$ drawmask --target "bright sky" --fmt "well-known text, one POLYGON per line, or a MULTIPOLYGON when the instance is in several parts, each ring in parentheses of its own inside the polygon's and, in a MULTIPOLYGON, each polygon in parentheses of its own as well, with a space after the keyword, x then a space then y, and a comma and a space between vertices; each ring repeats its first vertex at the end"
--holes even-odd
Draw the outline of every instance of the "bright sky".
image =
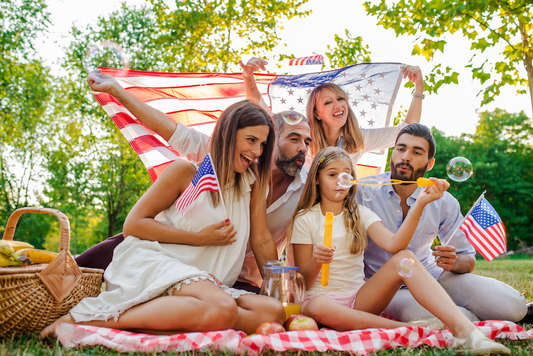
MULTIPOLYGON (((423 57, 410 55, 415 37, 405 37, 396 38, 394 31, 384 29, 376 24, 376 18, 367 16, 360 0, 310 0, 304 7, 313 11, 311 15, 302 19, 293 19, 284 23, 284 29, 279 33, 287 46, 280 45, 276 53, 293 54, 297 57, 310 55, 314 52, 324 54, 328 45, 333 46, 335 33, 343 36, 347 28, 353 37, 362 36, 364 44, 369 45, 373 62, 399 62, 420 66, 424 74, 429 73, 438 60, 444 69, 448 65, 455 71, 460 73, 458 85, 448 85, 440 88, 438 95, 427 95, 423 103, 422 123, 435 127, 449 135, 457 136, 464 132, 473 133, 478 120, 477 111, 492 110, 497 107, 512 112, 525 111, 528 116, 532 117, 529 95, 516 95, 516 88, 506 88, 496 101, 480 109, 480 97, 476 97, 482 86, 472 80, 469 68, 463 68, 472 55, 469 43, 458 34, 449 36, 444 55, 440 54, 436 56, 434 62, 428 63, 423 57)), ((71 25, 84 26, 90 23, 95 23, 98 16, 105 16, 120 7, 121 0, 47 0, 51 17, 52 25, 49 37, 36 47, 49 65, 55 62, 69 42, 69 32, 71 25)), ((394 106, 399 110, 402 105, 404 110, 409 106, 411 89, 401 88, 394 106)), ((298 74, 302 71, 311 72, 321 70, 316 66, 305 66, 297 69, 293 74, 298 74)), ((145 0, 127 0, 127 4, 138 5, 144 4, 145 0)), ((277 67, 271 63, 269 69, 275 72, 277 67)), ((165 0, 172 7, 173 0, 165 0)), ((499 53, 493 52, 494 57, 499 53)))

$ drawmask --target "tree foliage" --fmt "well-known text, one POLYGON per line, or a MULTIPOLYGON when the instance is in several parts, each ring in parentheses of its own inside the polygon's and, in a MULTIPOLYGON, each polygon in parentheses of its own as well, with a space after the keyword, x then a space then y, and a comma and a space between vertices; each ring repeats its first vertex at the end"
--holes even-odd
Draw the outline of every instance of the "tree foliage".
MULTIPOLYGON (((126 215, 150 184, 148 173, 140 160, 112 121, 94 99, 86 82, 87 70, 91 67, 121 67, 122 63, 115 53, 103 47, 88 57, 88 49, 95 44, 107 41, 116 43, 129 55, 130 69, 153 71, 200 71, 225 70, 236 65, 243 54, 255 51, 266 52, 280 41, 276 32, 280 19, 304 15, 296 10, 304 2, 266 1, 239 2, 227 0, 223 1, 197 1, 177 2, 177 10, 171 11, 159 0, 140 7, 130 7, 125 4, 108 16, 98 18, 96 25, 83 28, 72 27, 71 33, 73 37, 62 63, 62 74, 55 78, 52 105, 53 119, 50 124, 44 147, 46 176, 46 188, 43 193, 46 204, 65 212, 71 221, 71 251, 79 253, 96 242, 121 231, 126 215)), ((46 241, 47 248, 56 248, 57 235, 51 232, 46 241)))
POLYGON ((184 72, 214 72, 219 71, 226 72, 232 68, 238 68, 238 62, 244 54, 262 55, 276 47, 282 41, 278 35, 279 21, 307 15, 309 11, 298 10, 308 0, 240 0, 202 0, 176 1, 176 10, 170 11, 162 0, 151 0, 162 32, 157 42, 166 55, 162 60, 169 65, 168 70, 184 72))
MULTIPOLYGON (((45 34, 49 15, 43 0, 3 0, 0 4, 0 198, 0 226, 5 226, 8 217, 17 208, 28 205, 32 194, 31 188, 36 175, 40 174, 41 144, 39 133, 46 124, 45 118, 51 91, 49 71, 41 62, 34 48, 34 44, 39 35, 45 34)), ((23 216, 20 221, 20 227, 17 231, 17 236, 24 233, 25 227, 34 231, 38 226, 45 231, 49 228, 45 219, 36 223, 32 217, 23 216)), ((38 244, 34 236, 32 242, 38 244)))
MULTIPOLYGON (((528 87, 532 106, 533 106, 533 3, 529 0, 488 0, 484 1, 450 0, 429 1, 425 0, 404 0, 397 2, 381 0, 377 3, 366 1, 365 6, 367 13, 378 18, 378 24, 386 28, 393 29, 397 35, 410 35, 417 36, 412 54, 418 54, 430 61, 438 51, 444 53, 448 34, 460 33, 470 41, 473 55, 466 65, 472 69, 472 77, 483 85, 481 106, 490 102, 500 93, 502 87, 509 85, 517 87, 517 93, 525 94, 528 87), (488 53, 489 48, 499 52, 497 59, 488 53), (523 65, 526 70, 526 78, 519 71, 523 65)), ((441 68, 438 63, 426 80, 427 90, 435 92, 442 84, 458 83, 458 73, 449 68, 441 68)))
POLYGON ((333 47, 327 46, 329 52, 325 52, 329 60, 331 68, 340 68, 359 63, 366 63, 371 62, 370 54, 371 55, 368 45, 363 45, 363 41, 362 36, 352 37, 348 30, 345 30, 346 40, 338 35, 334 37, 336 45, 333 47))
POLYGON ((436 163, 433 169, 427 175, 439 177, 446 177, 446 167, 450 159, 459 156, 465 157, 472 162, 474 172, 471 178, 462 183, 449 180, 451 184, 449 192, 457 198, 461 204, 463 214, 466 214, 482 192, 486 190, 486 198, 491 203, 502 219, 506 228, 509 251, 521 246, 521 244, 533 245, 533 159, 533 128, 528 118, 523 112, 518 114, 507 113, 503 110, 497 109, 492 112, 482 112, 475 134, 464 134, 459 137, 445 137, 441 131, 433 129, 437 146, 436 163))

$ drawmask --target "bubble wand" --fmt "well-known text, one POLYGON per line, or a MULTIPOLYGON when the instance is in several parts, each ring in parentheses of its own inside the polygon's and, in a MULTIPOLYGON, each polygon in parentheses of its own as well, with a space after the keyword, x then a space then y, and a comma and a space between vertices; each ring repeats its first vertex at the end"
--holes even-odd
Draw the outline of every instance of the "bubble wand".
MULTIPOLYGON (((332 242, 332 227, 334 214, 328 211, 326 214, 325 220, 324 243, 325 246, 331 248, 332 242)), ((326 264, 322 264, 321 285, 325 287, 329 284, 329 271, 330 263, 326 264)))
MULTIPOLYGON (((339 176, 339 181, 338 185, 344 188, 348 188, 352 185, 382 186, 387 185, 393 185, 409 183, 414 183, 421 187, 425 187, 437 184, 428 178, 419 177, 416 181, 405 181, 397 179, 375 178, 370 178, 354 179, 350 174, 346 173, 341 173, 339 176), (384 183, 363 183, 366 181, 384 181, 384 183)), ((441 180, 446 182, 446 180, 442 179, 441 180)))

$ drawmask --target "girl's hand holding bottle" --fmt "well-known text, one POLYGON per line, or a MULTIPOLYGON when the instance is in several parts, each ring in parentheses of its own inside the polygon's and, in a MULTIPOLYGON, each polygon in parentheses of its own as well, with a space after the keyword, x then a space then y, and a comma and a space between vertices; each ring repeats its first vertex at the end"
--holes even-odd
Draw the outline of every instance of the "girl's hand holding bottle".
POLYGON ((335 250, 335 246, 329 247, 327 247, 323 245, 317 245, 314 250, 313 254, 315 260, 317 264, 327 264, 332 263, 335 250))

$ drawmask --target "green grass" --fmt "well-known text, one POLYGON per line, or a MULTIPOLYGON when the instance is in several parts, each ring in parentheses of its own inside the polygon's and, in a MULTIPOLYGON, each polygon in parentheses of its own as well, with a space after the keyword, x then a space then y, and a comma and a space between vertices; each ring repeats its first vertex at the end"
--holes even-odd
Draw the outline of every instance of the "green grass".
MULTIPOLYGON (((533 302, 533 258, 513 256, 488 262, 478 259, 474 273, 481 275, 498 279, 512 286, 524 294, 528 302, 533 302)), ((89 347, 81 349, 65 350, 58 342, 42 341, 35 336, 24 336, 8 340, 3 340, 0 344, 0 356, 8 355, 19 356, 61 356, 102 355, 106 356, 117 355, 147 355, 143 353, 134 353, 122 354, 103 347, 89 347)), ((380 351, 376 355, 382 356, 389 355, 397 356, 404 355, 419 355, 430 356, 437 355, 442 356, 453 355, 451 351, 424 346, 415 349, 401 348, 380 351)), ((513 355, 528 356, 533 354, 533 339, 520 341, 498 340, 511 349, 513 355)), ((331 351, 322 353, 314 352, 291 352, 279 353, 271 351, 265 351, 263 355, 272 356, 276 355, 293 356, 336 356, 342 353, 331 351)), ((205 355, 229 356, 233 354, 227 352, 211 353, 203 353, 185 352, 179 353, 169 352, 164 355, 196 356, 205 355)), ((521 325, 527 330, 531 329, 533 325, 521 325)))

